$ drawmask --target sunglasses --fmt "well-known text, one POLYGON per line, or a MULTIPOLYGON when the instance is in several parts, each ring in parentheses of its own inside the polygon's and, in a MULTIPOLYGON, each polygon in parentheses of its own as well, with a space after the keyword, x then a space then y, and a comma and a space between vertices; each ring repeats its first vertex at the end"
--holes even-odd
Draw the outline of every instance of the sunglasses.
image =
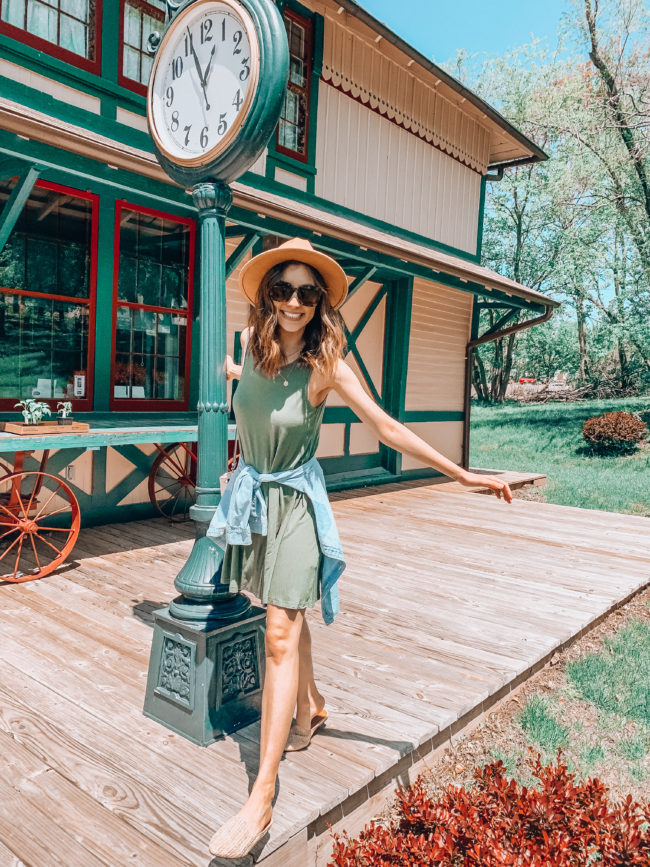
POLYGON ((287 302, 296 294, 300 305, 312 307, 316 305, 324 292, 319 286, 312 284, 305 284, 297 287, 286 281, 278 281, 269 288, 269 297, 276 302, 287 302))

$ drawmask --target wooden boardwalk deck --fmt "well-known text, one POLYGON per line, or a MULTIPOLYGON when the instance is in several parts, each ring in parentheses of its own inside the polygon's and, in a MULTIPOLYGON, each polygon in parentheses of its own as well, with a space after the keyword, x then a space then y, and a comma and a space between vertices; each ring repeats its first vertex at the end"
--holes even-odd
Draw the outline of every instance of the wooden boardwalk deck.
MULTIPOLYGON (((331 719, 307 751, 288 755, 282 762, 273 830, 255 854, 266 867, 301 867, 327 863, 331 843, 326 823, 355 830, 377 811, 394 784, 409 782, 439 744, 512 688, 556 650, 650 581, 650 523, 648 519, 517 500, 511 505, 426 483, 334 495, 332 499, 349 565, 341 585, 342 612, 333 626, 324 628, 319 614, 312 613, 316 673, 328 702, 331 719)), ((208 865, 207 842, 216 827, 243 803, 256 772, 258 726, 251 726, 203 750, 141 715, 151 639, 151 612, 174 596, 172 579, 189 554, 192 529, 159 520, 82 530, 73 564, 40 582, 0 586, 0 865, 91 867, 208 865)))

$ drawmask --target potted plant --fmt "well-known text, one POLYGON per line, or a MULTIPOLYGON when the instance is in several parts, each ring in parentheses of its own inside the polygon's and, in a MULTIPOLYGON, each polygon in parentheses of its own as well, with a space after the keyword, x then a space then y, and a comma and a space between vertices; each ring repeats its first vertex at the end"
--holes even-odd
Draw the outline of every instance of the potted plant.
POLYGON ((15 407, 20 408, 26 425, 36 425, 40 423, 44 416, 51 416, 51 411, 49 405, 42 401, 36 401, 32 399, 27 399, 15 404, 15 407))
POLYGON ((58 421, 58 425, 72 425, 74 421, 71 414, 72 412, 72 405, 71 401, 59 401, 57 404, 57 411, 59 416, 58 421))

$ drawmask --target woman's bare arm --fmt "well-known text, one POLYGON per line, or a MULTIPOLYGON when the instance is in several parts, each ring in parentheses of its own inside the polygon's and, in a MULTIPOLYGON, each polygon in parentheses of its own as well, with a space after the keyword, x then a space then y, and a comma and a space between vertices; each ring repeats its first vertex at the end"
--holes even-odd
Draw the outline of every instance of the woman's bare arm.
POLYGON ((344 361, 340 361, 333 379, 327 390, 335 390, 351 410, 365 423, 371 428, 382 443, 435 469, 464 485, 484 485, 494 491, 499 499, 502 495, 507 502, 511 502, 512 496, 510 489, 506 482, 496 477, 473 474, 460 467, 433 448, 410 430, 387 414, 364 390, 355 374, 344 361))
MULTIPOLYGON (((243 364, 236 364, 233 360, 232 356, 226 354, 225 363, 225 371, 227 380, 236 379, 241 379, 243 364)), ((240 339, 242 351, 242 359, 245 353, 250 336, 250 330, 247 326, 241 333, 240 339)))

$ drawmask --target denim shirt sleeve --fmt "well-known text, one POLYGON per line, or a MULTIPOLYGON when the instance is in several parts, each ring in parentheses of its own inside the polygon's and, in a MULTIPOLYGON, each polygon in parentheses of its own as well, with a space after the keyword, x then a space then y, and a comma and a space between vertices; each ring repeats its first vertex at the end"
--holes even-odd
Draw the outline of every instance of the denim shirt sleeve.
POLYGON ((275 482, 300 491, 309 497, 314 513, 319 544, 323 558, 321 577, 321 605, 323 618, 326 624, 331 624, 339 610, 337 581, 345 568, 345 562, 338 532, 327 494, 322 470, 317 460, 313 458, 294 470, 261 474, 241 460, 233 474, 217 508, 207 532, 219 547, 225 550, 226 544, 251 545, 251 533, 267 534, 267 517, 266 502, 260 486, 264 482, 275 482))

